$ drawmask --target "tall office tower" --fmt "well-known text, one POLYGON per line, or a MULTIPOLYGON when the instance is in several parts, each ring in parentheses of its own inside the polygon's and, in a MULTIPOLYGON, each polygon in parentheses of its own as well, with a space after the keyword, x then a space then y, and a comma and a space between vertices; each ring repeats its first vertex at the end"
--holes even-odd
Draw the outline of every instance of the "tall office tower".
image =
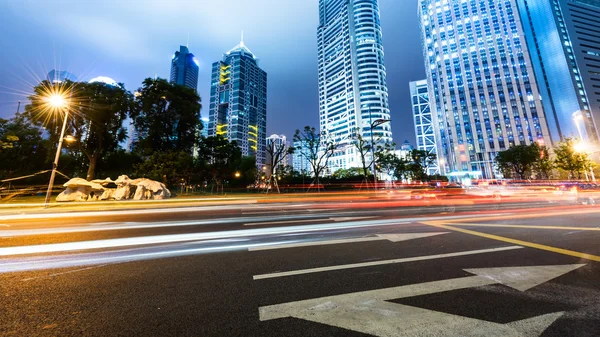
POLYGON ((549 129, 516 4, 516 0, 491 1, 485 0, 419 0, 419 14, 430 101, 437 136, 438 158, 443 162, 442 173, 451 175, 490 178, 500 176, 494 168, 494 161, 497 154, 513 145, 538 143, 551 145, 549 129))
POLYGON ((369 142, 372 132, 374 141, 384 143, 392 142, 391 123, 383 123, 370 129, 376 120, 390 120, 390 115, 380 20, 378 0, 319 0, 318 55, 319 105, 320 123, 320 130, 340 144, 339 150, 329 160, 330 173, 342 168, 346 169, 361 166, 359 154, 352 144, 354 135, 358 132, 369 142))
POLYGON ((59 83, 65 81, 63 80, 68 80, 73 82, 77 81, 77 77, 71 73, 54 69, 47 74, 46 79, 48 81, 51 83, 59 83))
POLYGON ((197 90, 198 80, 199 66, 198 62, 192 53, 191 54, 186 46, 180 46, 180 50, 175 52, 171 61, 170 82, 185 86, 197 90))
POLYGON ((245 46, 243 39, 238 45, 224 55, 222 60, 212 64, 212 72, 208 132, 211 136, 222 135, 231 141, 236 141, 244 156, 256 156, 257 166, 262 167, 265 163, 266 128, 267 108, 267 74, 259 67, 257 57, 245 46))
MULTIPOLYGON (((413 113, 413 118, 415 130, 417 149, 425 151, 437 155, 437 148, 434 125, 434 120, 430 109, 428 88, 427 84, 427 80, 418 80, 409 83, 411 98, 413 113)), ((440 171, 437 159, 436 159, 435 163, 427 168, 427 174, 431 175, 440 174, 440 171)))
POLYGON ((313 171, 309 161, 306 156, 310 151, 306 145, 305 141, 296 141, 293 143, 295 150, 292 155, 292 166, 294 170, 302 174, 307 175, 312 175, 313 171))
POLYGON ((599 133, 596 122, 600 122, 600 0, 517 0, 529 47, 537 56, 532 58, 544 104, 549 120, 553 119, 557 125, 556 129, 551 127, 553 141, 568 137, 577 137, 598 145, 599 133))
POLYGON ((201 118, 202 128, 199 135, 205 138, 209 136, 208 132, 209 118, 207 117, 203 117, 201 118))

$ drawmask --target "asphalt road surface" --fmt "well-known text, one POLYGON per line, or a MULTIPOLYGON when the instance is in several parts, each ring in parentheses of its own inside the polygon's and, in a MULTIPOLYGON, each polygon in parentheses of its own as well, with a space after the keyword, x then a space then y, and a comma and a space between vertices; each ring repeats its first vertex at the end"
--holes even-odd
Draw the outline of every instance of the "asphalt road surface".
POLYGON ((600 336, 600 207, 542 203, 513 203, 472 205, 396 207, 391 201, 228 205, 181 208, 0 216, 0 336, 466 336, 600 336))

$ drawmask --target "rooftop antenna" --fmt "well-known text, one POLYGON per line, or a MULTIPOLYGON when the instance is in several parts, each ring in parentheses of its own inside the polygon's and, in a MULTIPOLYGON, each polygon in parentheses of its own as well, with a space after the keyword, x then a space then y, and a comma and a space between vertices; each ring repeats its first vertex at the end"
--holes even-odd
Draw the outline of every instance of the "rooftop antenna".
POLYGON ((241 40, 240 45, 243 46, 244 46, 244 32, 242 29, 241 34, 241 40))
POLYGON ((190 33, 188 32, 187 42, 186 43, 186 47, 189 48, 189 43, 190 33))

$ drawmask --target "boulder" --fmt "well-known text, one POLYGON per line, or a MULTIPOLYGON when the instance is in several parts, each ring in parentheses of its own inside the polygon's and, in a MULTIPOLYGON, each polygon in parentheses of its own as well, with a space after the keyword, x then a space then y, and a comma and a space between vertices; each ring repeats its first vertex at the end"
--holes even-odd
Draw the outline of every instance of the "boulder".
POLYGON ((121 175, 114 181, 109 178, 102 180, 94 180, 90 182, 80 178, 73 178, 63 185, 68 188, 60 194, 56 200, 61 202, 70 201, 85 201, 108 200, 112 199, 117 200, 127 200, 131 199, 138 200, 159 200, 171 197, 171 193, 163 183, 144 178, 131 180, 127 175, 121 175), (110 184, 115 184, 117 188, 105 188, 110 184))
POLYGON ((99 200, 109 200, 114 198, 114 195, 116 191, 116 189, 111 189, 107 188, 107 190, 106 188, 101 196, 100 196, 99 200))
POLYGON ((56 199, 57 202, 85 201, 89 201, 97 200, 101 194, 102 195, 104 191, 104 187, 101 185, 93 182, 89 182, 84 179, 80 178, 73 178, 66 182, 63 186, 66 187, 66 190, 59 194, 56 199))

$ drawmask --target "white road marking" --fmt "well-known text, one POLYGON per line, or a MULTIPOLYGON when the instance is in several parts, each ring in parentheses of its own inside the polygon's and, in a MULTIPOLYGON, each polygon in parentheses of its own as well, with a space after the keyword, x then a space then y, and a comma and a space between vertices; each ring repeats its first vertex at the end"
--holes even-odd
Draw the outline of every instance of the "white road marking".
POLYGON ((331 217, 330 219, 334 221, 350 221, 362 219, 370 219, 379 217, 377 216, 366 216, 364 217, 331 217))
POLYGON ((475 276, 443 280, 382 289, 359 292, 259 307, 259 316, 261 321, 291 317, 329 325, 376 336, 392 337, 433 336, 439 337, 464 336, 528 337, 540 335, 565 312, 557 312, 508 323, 502 324, 389 302, 391 300, 496 284, 504 284, 508 286, 517 286, 518 290, 535 286, 584 266, 583 264, 572 265, 493 268, 495 279, 489 277, 489 269, 469 269, 475 276))
POLYGON ((504 247, 469 251, 423 256, 377 261, 349 264, 325 267, 314 268, 291 271, 257 275, 252 278, 256 280, 306 274, 346 269, 367 267, 391 264, 412 262, 452 257, 472 255, 518 249, 524 248, 520 246, 508 246, 504 247))
POLYGON ((397 242, 421 238, 444 234, 448 234, 450 232, 435 232, 433 233, 415 233, 393 234, 378 234, 374 237, 358 238, 346 239, 332 240, 318 241, 283 244, 267 244, 262 246, 251 247, 247 250, 252 251, 273 250, 277 249, 292 248, 312 246, 331 245, 348 243, 352 243, 387 240, 393 242, 397 242))
POLYGON ((89 267, 80 269, 72 270, 64 272, 55 273, 48 275, 23 279, 20 281, 29 281, 38 279, 42 279, 49 278, 61 275, 84 271, 92 269, 100 268, 109 265, 107 264, 101 264, 103 265, 93 266, 89 267))
POLYGON ((295 223, 312 222, 316 222, 328 220, 328 218, 318 218, 316 219, 292 220, 288 220, 284 221, 276 220, 263 222, 259 222, 245 223, 244 226, 252 226, 269 225, 286 224, 295 223))

